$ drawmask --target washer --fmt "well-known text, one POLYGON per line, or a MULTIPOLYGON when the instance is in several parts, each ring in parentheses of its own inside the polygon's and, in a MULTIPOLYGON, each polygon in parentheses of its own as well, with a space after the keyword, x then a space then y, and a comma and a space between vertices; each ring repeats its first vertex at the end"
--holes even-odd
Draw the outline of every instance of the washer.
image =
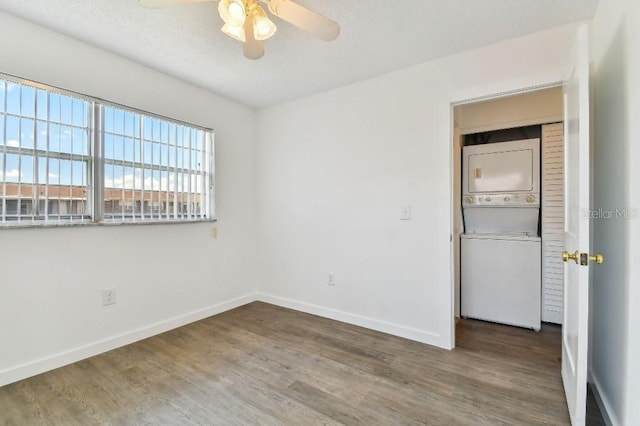
POLYGON ((541 251, 541 239, 536 236, 509 234, 463 234, 461 238, 461 279, 463 284, 461 288, 461 316, 540 330, 541 273, 540 269, 541 251))

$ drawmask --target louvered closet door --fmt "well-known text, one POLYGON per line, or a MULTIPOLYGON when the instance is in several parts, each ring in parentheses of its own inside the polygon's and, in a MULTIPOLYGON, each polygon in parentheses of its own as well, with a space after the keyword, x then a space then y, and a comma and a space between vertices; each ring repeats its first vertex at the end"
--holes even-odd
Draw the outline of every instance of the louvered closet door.
POLYGON ((563 247, 564 213, 564 202, 563 187, 564 183, 563 126, 562 122, 542 126, 542 218, 541 222, 542 242, 542 308, 541 317, 542 321, 562 324, 563 318, 563 285, 564 266, 561 259, 563 247))

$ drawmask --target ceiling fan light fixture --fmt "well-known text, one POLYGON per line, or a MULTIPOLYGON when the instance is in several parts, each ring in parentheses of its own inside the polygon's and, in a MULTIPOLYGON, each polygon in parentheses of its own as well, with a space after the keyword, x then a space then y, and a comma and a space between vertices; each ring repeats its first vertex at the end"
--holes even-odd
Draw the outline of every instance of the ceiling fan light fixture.
POLYGON ((250 8, 249 12, 253 20, 254 26, 254 35, 257 40, 265 40, 273 36, 277 30, 276 26, 269 18, 264 10, 259 5, 254 3, 250 8))
POLYGON ((218 8, 218 12, 225 23, 229 25, 243 27, 246 17, 245 0, 220 0, 218 8))
POLYGON ((254 60, 261 58, 264 54, 263 41, 273 36, 277 30, 276 26, 259 3, 266 4, 271 14, 285 21, 326 41, 331 41, 338 37, 340 30, 339 25, 330 19, 290 0, 137 0, 141 6, 157 8, 185 4, 218 1, 218 14, 224 22, 221 31, 230 37, 243 43, 243 51, 246 58, 254 60))

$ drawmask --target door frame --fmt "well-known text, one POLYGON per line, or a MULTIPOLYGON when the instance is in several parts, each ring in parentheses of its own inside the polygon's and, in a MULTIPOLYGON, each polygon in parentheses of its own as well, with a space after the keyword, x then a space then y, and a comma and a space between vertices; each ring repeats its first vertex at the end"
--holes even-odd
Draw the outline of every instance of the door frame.
POLYGON ((441 148, 442 162, 447 165, 447 177, 449 184, 448 202, 442 210, 446 216, 442 222, 448 221, 448 230, 449 234, 448 239, 444 239, 439 249, 443 253, 448 253, 449 263, 443 262, 441 276, 445 277, 440 284, 440 301, 441 311, 440 346, 452 350, 455 346, 455 325, 456 321, 455 312, 455 254, 453 240, 455 234, 454 187, 455 183, 454 164, 454 107, 461 105, 527 93, 563 85, 563 68, 555 71, 544 74, 531 75, 515 79, 494 82, 483 86, 471 87, 452 92, 443 97, 439 104, 439 138, 440 144, 447 144, 441 148))

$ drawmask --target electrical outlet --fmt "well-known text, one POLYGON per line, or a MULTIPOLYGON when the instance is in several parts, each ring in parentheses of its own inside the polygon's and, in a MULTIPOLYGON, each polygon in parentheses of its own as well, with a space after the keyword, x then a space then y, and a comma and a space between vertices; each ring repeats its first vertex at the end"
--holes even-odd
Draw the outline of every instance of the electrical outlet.
POLYGON ((335 273, 328 273, 328 280, 327 282, 329 286, 335 286, 336 284, 336 280, 335 273))
POLYGON ((412 216, 412 209, 410 205, 406 205, 408 206, 402 206, 401 209, 401 215, 400 219, 403 220, 411 220, 412 216))
POLYGON ((111 305, 116 303, 116 289, 114 288, 110 288, 108 289, 103 289, 102 292, 102 298, 103 306, 111 305))

